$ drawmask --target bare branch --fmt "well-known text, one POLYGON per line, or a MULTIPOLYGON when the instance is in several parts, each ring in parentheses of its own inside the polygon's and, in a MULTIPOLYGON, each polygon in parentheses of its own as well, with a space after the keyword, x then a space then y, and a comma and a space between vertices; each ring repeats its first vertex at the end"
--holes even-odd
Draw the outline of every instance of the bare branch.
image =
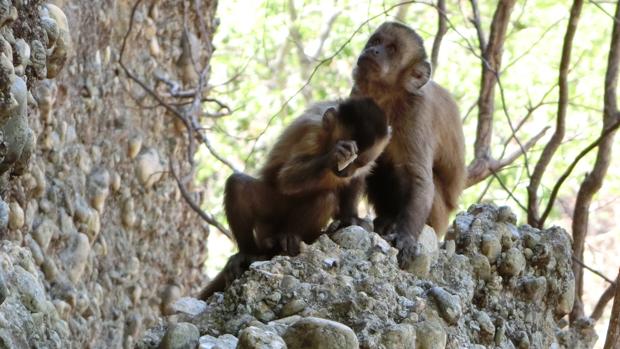
POLYGON ((516 151, 500 160, 490 159, 486 162, 486 166, 479 169, 472 169, 471 166, 468 170, 468 175, 466 187, 472 186, 487 178, 490 175, 499 171, 506 166, 510 165, 512 163, 519 157, 525 153, 534 146, 539 139, 542 138, 549 127, 546 127, 540 132, 523 145, 516 151), (474 170, 480 171, 475 173, 474 170))
POLYGON ((476 30, 478 38, 479 43, 480 53, 483 54, 486 50, 486 37, 482 28, 480 17, 480 13, 478 4, 477 0, 470 0, 471 6, 472 6, 473 18, 470 19, 470 21, 474 26, 476 30))
POLYGON ((182 182, 177 174, 174 169, 172 157, 169 162, 170 173, 171 172, 184 199, 191 209, 195 212, 206 222, 210 225, 215 227, 224 235, 232 241, 234 241, 233 237, 229 230, 227 229, 212 216, 203 211, 199 206, 193 199, 182 182))
MULTIPOLYGON (((576 199, 572 225, 573 239, 573 255, 583 260, 583 252, 588 228, 589 210, 593 197, 601 188, 612 158, 612 149, 615 132, 620 122, 618 117, 617 98, 618 73, 620 60, 620 21, 614 19, 604 87, 604 105, 602 135, 598 144, 597 157, 591 172, 586 176, 579 189, 576 199)), ((580 300, 583 293, 583 269, 578 263, 573 263, 573 271, 575 275, 576 291, 576 299, 580 300)), ((583 316, 584 312, 580 302, 577 302, 569 318, 573 321, 583 316)), ((620 18, 620 1, 616 6, 615 19, 620 18)), ((620 301, 616 301, 617 305, 620 309, 620 301)), ((620 318, 616 317, 616 321, 620 323, 620 318)), ((620 336, 620 329, 616 335, 620 336)))
POLYGON ((447 17, 445 0, 437 0, 437 5, 438 23, 437 32, 433 43, 431 55, 431 65, 434 73, 438 64, 438 60, 439 52, 442 40, 447 31, 446 18, 447 17))
POLYGON ((597 270, 592 268, 587 265, 582 261, 574 256, 572 256, 572 260, 586 269, 605 280, 606 281, 611 284, 614 284, 614 281, 605 276, 604 274, 597 270))
POLYGON ((533 226, 540 228, 538 205, 539 205, 538 190, 544 174, 555 153, 561 144, 565 134, 565 123, 569 98, 568 93, 568 75, 571 57, 573 41, 577 28, 583 4, 583 0, 574 0, 571 10, 569 20, 564 39, 559 74, 559 99, 555 131, 551 138, 544 148, 542 153, 535 166, 527 189, 528 193, 528 223, 533 226))
POLYGON ((507 192, 509 197, 524 211, 526 211, 526 207, 515 197, 513 193, 503 182, 496 172, 492 172, 493 177, 497 180, 501 187, 507 192))
POLYGON ((494 105, 495 85, 497 82, 497 77, 496 72, 500 72, 503 46, 510 16, 516 0, 499 0, 492 22, 489 42, 483 53, 484 60, 482 66, 482 72, 478 105, 478 122, 474 147, 475 162, 487 160, 491 158, 491 146, 494 105))
MULTIPOLYGON (((618 286, 620 283, 620 273, 619 271, 616 281, 615 294, 614 301, 611 314, 611 318, 609 324, 604 349, 616 349, 620 348, 620 287, 618 286)), ((618 13, 616 13, 616 17, 619 18, 618 13)))
POLYGON ((614 298, 614 294, 616 285, 615 281, 608 286, 600 297, 595 306, 590 316, 593 320, 598 321, 601 317, 608 303, 614 298))
POLYGON ((582 150, 559 178, 553 188, 551 193, 546 207, 540 219, 541 226, 543 226, 554 204, 558 194, 561 187, 565 181, 570 175, 576 166, 580 161, 584 157, 591 151, 597 147, 601 142, 613 132, 615 132, 620 126, 620 117, 617 122, 609 128, 605 130, 599 137, 599 138, 590 144, 582 150))
POLYGON ((319 40, 319 44, 312 57, 313 60, 318 60, 322 53, 325 43, 331 32, 333 25, 338 17, 341 13, 341 11, 337 10, 329 16, 320 35, 319 40))

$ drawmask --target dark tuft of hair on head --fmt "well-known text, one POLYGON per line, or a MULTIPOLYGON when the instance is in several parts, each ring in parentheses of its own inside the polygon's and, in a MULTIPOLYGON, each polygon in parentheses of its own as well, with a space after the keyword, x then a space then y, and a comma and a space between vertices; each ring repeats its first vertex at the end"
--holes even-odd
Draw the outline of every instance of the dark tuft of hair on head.
POLYGON ((382 138, 386 136, 388 131, 387 119, 383 110, 376 104, 372 98, 365 97, 361 98, 350 98, 339 104, 338 109, 338 118, 345 128, 351 130, 353 134, 353 138, 356 142, 359 149, 364 150, 370 148, 375 142, 377 138, 382 138))

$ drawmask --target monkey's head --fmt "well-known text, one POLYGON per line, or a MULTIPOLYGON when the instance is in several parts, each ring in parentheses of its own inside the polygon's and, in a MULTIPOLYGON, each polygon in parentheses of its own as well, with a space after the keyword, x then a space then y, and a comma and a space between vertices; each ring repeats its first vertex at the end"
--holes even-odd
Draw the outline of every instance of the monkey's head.
POLYGON ((342 177, 348 177, 365 173, 357 170, 370 170, 375 161, 388 144, 391 134, 391 130, 388 124, 387 116, 381 108, 370 97, 353 97, 343 101, 335 108, 330 108, 325 111, 323 117, 323 126, 327 129, 331 139, 331 145, 339 141, 355 141, 357 148, 357 156, 353 162, 336 173, 342 177))
POLYGON ((431 74, 431 66, 424 47, 422 38, 410 27, 396 22, 385 22, 372 34, 359 57, 353 72, 354 81, 359 88, 371 85, 379 89, 392 90, 396 89, 405 91, 412 94, 417 94, 422 87, 429 81, 431 74))

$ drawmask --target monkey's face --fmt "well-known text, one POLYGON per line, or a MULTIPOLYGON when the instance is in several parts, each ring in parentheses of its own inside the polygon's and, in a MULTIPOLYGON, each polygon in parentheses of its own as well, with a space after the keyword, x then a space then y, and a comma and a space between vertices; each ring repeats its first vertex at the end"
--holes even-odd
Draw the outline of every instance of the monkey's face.
POLYGON ((353 78, 357 84, 364 83, 376 84, 387 87, 402 88, 411 93, 415 93, 430 79, 431 67, 427 60, 422 40, 414 30, 401 24, 388 22, 383 24, 372 34, 359 57, 353 72, 353 78))

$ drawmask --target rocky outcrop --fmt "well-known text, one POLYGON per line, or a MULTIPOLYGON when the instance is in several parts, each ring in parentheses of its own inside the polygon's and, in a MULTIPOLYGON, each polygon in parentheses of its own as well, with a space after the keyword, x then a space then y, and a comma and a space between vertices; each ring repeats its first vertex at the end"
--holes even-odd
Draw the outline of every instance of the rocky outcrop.
POLYGON ((224 293, 217 293, 206 303, 186 298, 176 308, 176 313, 151 330, 138 347, 153 348, 178 325, 166 329, 166 323, 192 323, 200 330, 200 348, 265 348, 269 347, 308 348, 437 348, 591 348, 596 337, 590 323, 582 321, 569 329, 561 319, 570 311, 574 295, 574 280, 571 269, 570 239, 564 230, 556 227, 542 231, 526 226, 516 227, 514 215, 506 207, 499 208, 489 205, 476 205, 457 216, 447 240, 439 246, 430 227, 422 233, 418 258, 429 262, 411 272, 399 270, 396 258, 397 251, 379 236, 357 227, 349 227, 330 236, 321 236, 316 243, 304 247, 298 257, 276 257, 269 261, 253 263, 248 272, 224 293))

